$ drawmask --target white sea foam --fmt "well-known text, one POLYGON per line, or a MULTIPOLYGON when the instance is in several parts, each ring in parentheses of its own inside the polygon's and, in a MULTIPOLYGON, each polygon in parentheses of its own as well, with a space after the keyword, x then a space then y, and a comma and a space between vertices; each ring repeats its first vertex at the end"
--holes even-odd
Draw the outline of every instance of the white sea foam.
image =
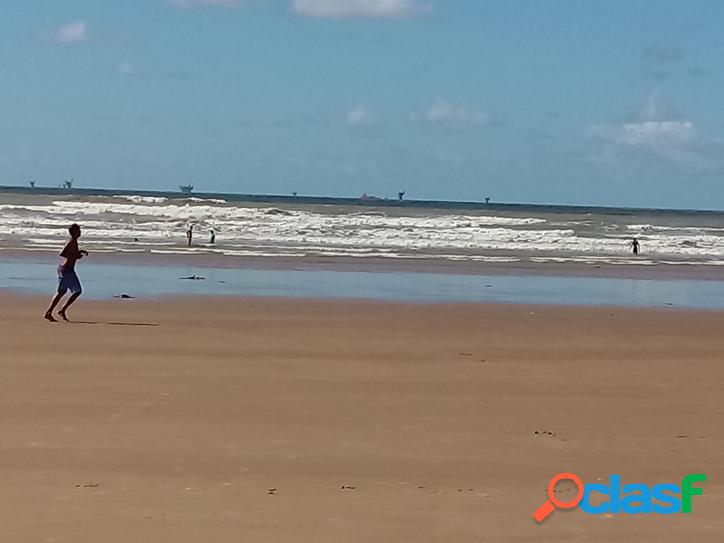
POLYGON ((168 199, 164 197, 153 197, 133 195, 115 195, 114 198, 123 199, 136 203, 154 203, 152 204, 162 203, 168 201, 168 199))
POLYGON ((193 202, 200 202, 212 204, 225 204, 229 203, 225 200, 221 199, 206 199, 194 197, 190 197, 185 199, 193 202))
POLYGON ((664 232, 690 233, 697 234, 707 232, 720 232, 724 233, 724 228, 712 226, 670 226, 662 225, 640 224, 634 224, 630 225, 626 225, 626 229, 630 231, 647 233, 664 232))
POLYGON ((84 228, 83 242, 98 251, 122 251, 187 252, 185 232, 189 224, 195 225, 195 246, 201 251, 237 256, 325 256, 444 259, 489 262, 517 261, 523 258, 539 261, 636 264, 665 261, 719 263, 724 256, 724 225, 715 219, 705 224, 621 224, 615 216, 592 220, 591 214, 564 218, 517 214, 465 213, 413 210, 365 210, 336 207, 321 211, 317 208, 258 206, 195 198, 173 199, 121 195, 114 202, 99 197, 38 203, 0 205, 0 246, 56 247, 62 244, 69 222, 80 222, 84 228), (645 258, 633 259, 627 244, 635 231, 640 239, 645 258), (212 228, 217 232, 217 245, 204 245, 212 228))

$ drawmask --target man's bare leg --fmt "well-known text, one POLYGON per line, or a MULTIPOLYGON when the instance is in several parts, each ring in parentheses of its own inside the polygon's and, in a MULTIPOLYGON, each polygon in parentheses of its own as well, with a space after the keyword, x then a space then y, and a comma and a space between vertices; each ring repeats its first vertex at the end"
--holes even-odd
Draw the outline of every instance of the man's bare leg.
POLYGON ((67 309, 80 297, 81 293, 73 293, 67 301, 63 307, 58 313, 64 321, 68 321, 66 313, 67 309))
POLYGON ((59 290, 53 299, 49 307, 44 316, 44 318, 52 322, 57 322, 57 320, 53 317, 52 312, 63 297, 67 291, 65 290, 59 290))

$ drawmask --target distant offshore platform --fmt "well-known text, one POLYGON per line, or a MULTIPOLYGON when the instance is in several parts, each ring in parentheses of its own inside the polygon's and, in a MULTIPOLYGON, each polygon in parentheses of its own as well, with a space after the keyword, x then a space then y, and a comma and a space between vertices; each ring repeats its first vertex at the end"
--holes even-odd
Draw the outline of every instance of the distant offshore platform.
POLYGON ((146 197, 161 197, 171 199, 194 197, 200 199, 225 200, 230 203, 248 203, 330 205, 340 205, 366 207, 393 207, 493 211, 509 211, 514 212, 524 210, 535 212, 558 214, 573 213, 608 213, 614 215, 634 215, 645 213, 652 215, 677 214, 722 215, 722 210, 667 209, 605 206, 493 202, 490 196, 485 196, 479 201, 425 200, 406 199, 404 191, 400 191, 397 198, 385 198, 364 194, 358 197, 307 196, 294 192, 288 195, 202 192, 195 192, 194 185, 179 185, 179 191, 140 190, 133 189, 77 188, 72 180, 55 187, 42 187, 31 181, 27 186, 7 185, 0 185, 0 193, 66 196, 70 194, 81 196, 111 197, 127 195, 146 197))

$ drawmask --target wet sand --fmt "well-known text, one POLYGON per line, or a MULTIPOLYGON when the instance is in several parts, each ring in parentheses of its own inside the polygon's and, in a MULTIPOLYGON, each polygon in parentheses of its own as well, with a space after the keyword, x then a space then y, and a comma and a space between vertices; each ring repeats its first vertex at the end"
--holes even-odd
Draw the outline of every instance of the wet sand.
MULTIPOLYGON (((467 275, 553 277, 613 278, 651 280, 679 280, 724 281, 724 270, 722 266, 703 264, 679 264, 653 263, 645 252, 640 256, 640 263, 625 264, 542 261, 536 262, 529 261, 529 253, 495 254, 499 257, 524 260, 511 262, 438 259, 423 255, 417 258, 339 257, 308 256, 304 257, 226 256, 212 251, 218 248, 199 242, 189 253, 169 254, 151 253, 142 249, 120 253, 93 252, 91 261, 106 264, 157 266, 195 266, 207 268, 276 270, 317 270, 367 272, 443 273, 467 275)), ((39 262, 58 262, 58 251, 30 250, 13 247, 0 247, 0 258, 5 260, 39 262)), ((185 242, 179 242, 177 250, 185 251, 185 242)))
POLYGON ((43 322, 46 298, 0 294, 0 479, 0 521, 4 540, 16 542, 201 542, 372 542, 589 541, 720 541, 724 528, 724 436, 721 429, 724 418, 724 313, 483 305, 427 305, 353 301, 194 298, 145 301, 80 302, 72 311, 73 324, 43 322), (709 478, 690 515, 594 516, 581 512, 555 513, 545 525, 536 527, 530 513, 544 501, 548 478, 561 471, 573 471, 590 483, 619 472, 626 482, 678 482, 688 473, 706 473, 709 478))

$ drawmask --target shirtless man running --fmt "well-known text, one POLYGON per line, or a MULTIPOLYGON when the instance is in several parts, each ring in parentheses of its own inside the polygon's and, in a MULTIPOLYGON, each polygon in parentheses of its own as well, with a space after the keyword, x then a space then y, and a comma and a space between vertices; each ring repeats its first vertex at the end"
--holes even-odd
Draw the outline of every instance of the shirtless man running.
POLYGON ((78 240, 81 236, 81 228, 77 223, 70 226, 69 231, 71 238, 67 243, 60 255, 66 260, 58 267, 58 281, 59 281, 57 293, 53 299, 50 306, 46 312, 44 318, 52 322, 57 322, 52 313, 56 306, 67 292, 70 289, 71 295, 66 302, 58 314, 63 320, 68 321, 66 313, 67 309, 78 299, 82 292, 82 288, 79 279, 75 272, 75 265, 77 261, 88 255, 87 251, 78 249, 78 240))

